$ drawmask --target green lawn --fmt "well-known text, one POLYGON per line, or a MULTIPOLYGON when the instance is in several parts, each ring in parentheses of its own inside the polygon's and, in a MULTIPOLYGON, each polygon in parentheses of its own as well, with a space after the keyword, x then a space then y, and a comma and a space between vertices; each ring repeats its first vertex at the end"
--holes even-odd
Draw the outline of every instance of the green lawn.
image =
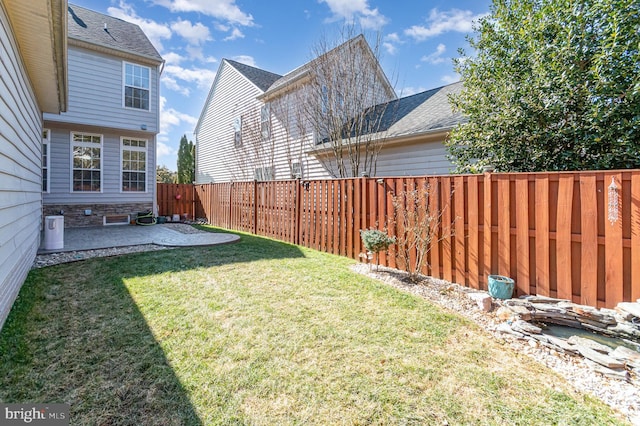
POLYGON ((65 402, 71 404, 72 424, 120 425, 245 424, 451 424, 620 424, 609 409, 598 401, 572 393, 560 377, 492 340, 473 324, 456 315, 446 313, 428 302, 349 271, 350 260, 244 234, 240 243, 215 247, 179 249, 76 262, 32 271, 0 336, 0 402, 65 402))

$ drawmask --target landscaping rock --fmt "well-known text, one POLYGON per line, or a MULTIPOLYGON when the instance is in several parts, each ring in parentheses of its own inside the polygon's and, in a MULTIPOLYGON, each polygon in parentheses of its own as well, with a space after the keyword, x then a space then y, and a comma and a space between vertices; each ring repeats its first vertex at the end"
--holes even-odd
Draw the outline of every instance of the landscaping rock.
POLYGON ((640 318, 640 303, 622 302, 621 302, 617 304, 616 309, 623 310, 621 311, 626 312, 632 315, 637 318, 640 318))
POLYGON ((591 349, 601 353, 608 354, 612 351, 610 347, 599 343, 590 339, 577 336, 572 336, 567 339, 568 343, 572 345, 587 347, 591 349))
POLYGON ((595 362, 610 369, 624 369, 625 365, 624 363, 614 358, 594 350, 588 347, 580 345, 575 345, 577 349, 583 357, 595 362))
POLYGON ((636 369, 640 368, 640 353, 632 350, 623 346, 618 346, 617 348, 609 353, 609 356, 625 362, 626 365, 636 369))
POLYGON ((505 321, 510 320, 515 317, 514 313, 510 308, 505 306, 501 306, 496 312, 496 316, 502 321, 505 321))
POLYGON ((471 292, 473 293, 468 293, 468 297, 476 302, 477 306, 485 312, 489 312, 492 307, 492 300, 491 296, 486 293, 480 292, 471 292))

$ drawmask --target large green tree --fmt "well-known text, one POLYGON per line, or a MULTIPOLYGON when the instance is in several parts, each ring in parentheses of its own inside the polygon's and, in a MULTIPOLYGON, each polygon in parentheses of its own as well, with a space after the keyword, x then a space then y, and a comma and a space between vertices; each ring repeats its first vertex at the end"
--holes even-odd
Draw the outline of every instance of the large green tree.
POLYGON ((168 169, 165 165, 158 165, 156 169, 156 181, 159 183, 176 183, 177 179, 177 173, 168 169))
POLYGON ((455 64, 463 79, 464 90, 452 99, 454 107, 468 116, 468 122, 454 129, 447 144, 452 158, 460 172, 477 171, 482 165, 491 164, 501 171, 526 171, 640 168, 640 3, 636 0, 494 0, 490 15, 480 20, 476 27, 476 36, 469 40, 477 56, 468 56, 462 51, 455 64))
POLYGON ((178 183, 192 183, 195 179, 195 151, 193 142, 187 140, 186 135, 183 135, 180 142, 177 161, 177 177, 178 183))

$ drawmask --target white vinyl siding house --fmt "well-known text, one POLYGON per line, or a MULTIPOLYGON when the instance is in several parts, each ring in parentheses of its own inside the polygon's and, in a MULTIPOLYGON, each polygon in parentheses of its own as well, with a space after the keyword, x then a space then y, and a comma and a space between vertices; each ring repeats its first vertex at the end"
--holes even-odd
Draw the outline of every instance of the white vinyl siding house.
MULTIPOLYGON (((370 172, 376 176, 400 176, 450 173, 452 168, 443 143, 452 127, 463 120, 461 116, 452 112, 447 95, 461 89, 461 84, 454 84, 398 99, 363 37, 358 36, 326 54, 342 59, 345 50, 361 56, 360 66, 368 67, 361 82, 366 91, 355 100, 345 97, 346 83, 334 84, 329 87, 321 81, 313 80, 316 59, 283 76, 225 59, 221 63, 196 128, 196 182, 201 183, 239 180, 306 179, 325 179, 339 176, 335 154, 327 140, 328 132, 323 132, 322 119, 313 124, 308 112, 313 111, 317 114, 332 114, 326 121, 344 123, 350 119, 353 110, 348 108, 348 103, 360 105, 359 111, 379 110, 380 127, 357 136, 361 139, 370 138, 380 144, 376 163, 370 172)), ((358 77, 346 81, 358 82, 358 77)))
POLYGON ((66 59, 63 40, 66 36, 63 23, 66 1, 51 0, 38 2, 3 1, 0 6, 0 106, 0 241, 0 326, 1 328, 34 260, 39 245, 42 216, 43 166, 42 160, 43 140, 42 112, 58 113, 66 107, 66 90, 64 70, 56 65, 66 59), (41 31, 23 30, 37 26, 41 31))
POLYGON ((86 226, 102 226, 108 216, 134 215, 142 211, 155 210, 156 135, 159 131, 160 79, 162 59, 140 28, 136 25, 74 5, 69 5, 68 20, 68 70, 69 104, 66 112, 57 115, 45 114, 46 127, 50 129, 49 192, 43 194, 44 213, 50 215, 64 210, 65 227, 86 226), (85 214, 85 210, 91 210, 91 215, 85 214))
POLYGON ((218 71, 196 129, 196 182, 213 182, 239 180, 248 180, 253 178, 255 168, 253 164, 246 164, 249 160, 241 148, 247 143, 243 139, 243 131, 248 131, 248 123, 252 114, 259 114, 262 103, 256 99, 263 91, 238 70, 235 66, 242 65, 223 59, 218 71), (214 150, 216 155, 212 155, 214 150))

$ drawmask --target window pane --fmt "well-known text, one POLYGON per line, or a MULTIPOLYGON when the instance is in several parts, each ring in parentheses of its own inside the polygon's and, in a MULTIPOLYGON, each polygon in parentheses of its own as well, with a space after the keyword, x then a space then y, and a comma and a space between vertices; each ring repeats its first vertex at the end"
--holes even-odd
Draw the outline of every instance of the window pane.
POLYGON ((72 174, 73 178, 73 182, 72 187, 73 191, 100 191, 101 179, 101 149, 100 145, 101 139, 101 135, 73 134, 73 155, 72 164, 73 170, 72 174))

